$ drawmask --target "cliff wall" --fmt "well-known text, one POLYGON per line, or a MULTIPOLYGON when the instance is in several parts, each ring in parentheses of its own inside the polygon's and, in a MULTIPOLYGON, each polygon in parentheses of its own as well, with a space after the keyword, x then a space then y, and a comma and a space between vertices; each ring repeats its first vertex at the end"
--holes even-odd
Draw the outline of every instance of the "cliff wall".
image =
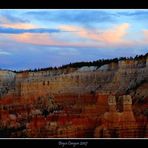
MULTIPOLYGON (((42 76, 41 73, 33 74, 37 76, 32 76, 28 73, 25 78, 21 79, 19 88, 20 90, 20 95, 22 98, 37 97, 47 95, 45 94, 53 95, 72 94, 79 95, 87 93, 106 92, 106 93, 111 92, 114 94, 122 94, 127 93, 127 92, 135 87, 142 82, 147 80, 148 78, 148 67, 145 62, 141 63, 135 62, 123 61, 116 64, 111 64, 107 65, 111 68, 105 69, 96 69, 91 71, 92 68, 87 71, 86 68, 79 70, 79 69, 72 72, 66 73, 60 73, 50 76, 43 74, 42 76)), ((46 72, 46 74, 48 73, 49 74, 51 72, 46 72)))

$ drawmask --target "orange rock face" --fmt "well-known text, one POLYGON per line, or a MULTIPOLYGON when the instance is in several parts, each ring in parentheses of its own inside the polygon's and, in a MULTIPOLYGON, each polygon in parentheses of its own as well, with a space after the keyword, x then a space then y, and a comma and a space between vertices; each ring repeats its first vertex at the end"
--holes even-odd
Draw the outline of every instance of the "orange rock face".
MULTIPOLYGON (((115 99, 111 103, 109 99, 109 111, 105 113, 104 114, 101 118, 102 120, 101 124, 96 129, 94 134, 96 138, 97 136, 101 137, 110 138, 112 137, 119 138, 126 138, 141 137, 142 130, 144 130, 145 124, 147 122, 146 119, 143 118, 137 121, 133 113, 132 106, 132 100, 130 96, 129 95, 125 96, 124 94, 123 99, 123 110, 124 111, 120 112, 117 111, 115 99), (101 133, 102 131, 102 135, 101 133)), ((145 136, 144 132, 143 133, 145 136)))
MULTIPOLYGON (((148 102, 147 85, 148 68, 144 61, 138 61, 129 60, 125 61, 121 61, 118 63, 114 63, 106 64, 104 68, 91 67, 71 68, 52 70, 33 72, 28 72, 16 73, 4 71, 0 72, 0 115, 0 125, 3 129, 7 128, 11 137, 35 137, 98 137, 102 138, 104 137, 108 138, 113 137, 121 138, 136 137, 147 137, 147 133, 144 133, 144 129, 147 129, 147 106, 148 102), (11 121, 12 118, 16 118, 16 120, 11 121), (12 132, 14 127, 16 132, 12 132), (128 93, 133 97, 127 96, 128 93), (117 107, 121 105, 121 108, 117 107)), ((10 137, 7 135, 3 132, 6 137, 10 137)))

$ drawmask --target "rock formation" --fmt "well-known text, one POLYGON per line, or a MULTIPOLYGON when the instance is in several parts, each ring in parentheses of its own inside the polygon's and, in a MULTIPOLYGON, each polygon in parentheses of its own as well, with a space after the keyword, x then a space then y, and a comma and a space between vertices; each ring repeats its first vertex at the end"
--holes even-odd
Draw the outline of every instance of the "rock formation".
POLYGON ((133 113, 132 108, 132 101, 131 96, 127 95, 124 95, 123 98, 123 112, 118 112, 117 109, 116 104, 116 100, 115 96, 109 96, 108 100, 109 110, 108 112, 104 113, 104 115, 102 117, 102 124, 96 128, 94 135, 97 137, 98 136, 108 138, 113 138, 111 137, 118 138, 127 138, 137 137, 138 131, 137 121, 136 120, 133 113))
POLYGON ((147 133, 145 133, 145 129, 147 129, 148 105, 148 95, 147 91, 148 87, 148 58, 142 58, 144 59, 130 60, 121 60, 116 63, 113 62, 100 67, 94 66, 86 66, 79 68, 71 68, 55 69, 43 71, 30 72, 28 71, 17 73, 10 71, 4 71, 0 70, 0 124, 2 131, 0 131, 2 136, 9 137, 2 129, 6 129, 11 132, 10 137, 89 137, 104 137, 108 138, 113 137, 123 138, 134 137, 147 137, 147 133))

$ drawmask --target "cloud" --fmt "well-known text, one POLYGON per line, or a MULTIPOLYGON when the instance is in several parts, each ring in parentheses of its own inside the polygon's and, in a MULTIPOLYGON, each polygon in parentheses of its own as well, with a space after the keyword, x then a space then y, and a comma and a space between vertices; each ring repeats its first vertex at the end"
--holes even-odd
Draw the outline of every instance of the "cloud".
POLYGON ((15 34, 30 33, 57 33, 62 32, 62 30, 56 29, 41 28, 31 29, 20 29, 10 28, 0 27, 0 33, 15 34))
POLYGON ((137 16, 135 17, 140 16, 146 16, 144 15, 148 16, 148 10, 129 10, 125 11, 126 10, 119 12, 116 14, 127 16, 137 16))
MULTIPOLYGON (((67 42, 60 40, 56 39, 56 37, 52 36, 47 33, 41 33, 43 34, 37 33, 25 33, 21 34, 13 34, 9 36, 10 41, 11 40, 15 40, 17 42, 29 44, 36 45, 47 46, 62 47, 84 47, 84 45, 80 43, 73 43, 67 42)), ((85 46, 87 47, 88 45, 86 42, 85 46)), ((91 44, 90 46, 92 46, 91 44)))
MULTIPOLYGON (((14 23, 12 24, 19 23, 28 23, 29 21, 25 19, 23 19, 17 16, 13 16, 13 15, 6 13, 8 14, 1 14, 0 17, 0 24, 10 24, 14 23)), ((1 12, 3 12, 2 10, 1 12)))
POLYGON ((126 10, 122 11, 120 13, 120 11, 116 13, 117 16, 124 17, 122 16, 128 17, 125 19, 129 18, 131 20, 135 20, 136 21, 140 19, 142 21, 143 20, 147 21, 148 14, 148 10, 127 10, 125 11, 126 10))
POLYGON ((1 27, 6 28, 20 29, 33 29, 40 28, 36 25, 27 23, 20 23, 14 24, 8 23, 10 24, 4 24, 0 25, 1 27))
POLYGON ((10 55, 13 54, 7 51, 5 51, 1 49, 0 50, 0 55, 10 55))
MULTIPOLYGON (((13 16, 10 14, 0 14, 0 27, 7 28, 22 29, 33 29, 38 28, 40 27, 35 24, 29 23, 31 22, 25 19, 20 18, 20 15, 14 16, 13 16)), ((1 13, 4 11, 0 11, 1 13)))
MULTIPOLYGON (((97 43, 87 42, 84 44, 84 42, 79 41, 75 42, 71 41, 60 40, 54 36, 47 33, 41 33, 43 34, 37 33, 24 33, 22 34, 15 34, 9 35, 9 39, 12 40, 16 41, 16 42, 29 44, 36 45, 44 46, 61 47, 66 47, 64 48, 69 47, 73 48, 76 47, 81 47, 79 48, 83 47, 87 48, 91 47, 98 48, 98 45, 100 44, 97 43)), ((101 47, 100 45, 99 47, 101 47)))
POLYGON ((127 33, 127 29, 129 28, 129 24, 128 23, 125 23, 121 24, 110 29, 107 29, 103 31, 104 30, 98 29, 92 30, 92 29, 90 30, 86 28, 78 27, 79 26, 66 25, 60 26, 60 29, 67 31, 73 31, 72 33, 77 35, 83 38, 85 38, 99 42, 100 42, 104 44, 108 43, 113 44, 119 44, 123 42, 125 42, 124 38, 127 33))
POLYGON ((108 42, 113 43, 117 43, 117 44, 121 42, 124 42, 124 38, 127 33, 128 27, 129 29, 129 24, 128 23, 124 23, 111 29, 109 29, 103 33, 102 34, 100 37, 105 41, 108 42))
POLYGON ((53 46, 72 47, 86 47, 91 48, 89 47, 98 48, 104 48, 117 47, 125 45, 130 45, 130 41, 126 40, 125 38, 128 32, 127 31, 129 27, 129 25, 128 23, 124 23, 117 26, 115 26, 109 29, 104 30, 98 29, 99 30, 94 30, 82 27, 66 25, 61 25, 57 31, 58 31, 62 30, 64 33, 62 34, 63 36, 59 38, 59 35, 57 34, 50 34, 45 32, 49 30, 42 30, 42 34, 41 32, 40 34, 38 30, 34 31, 34 29, 30 32, 34 32, 32 33, 24 33, 18 32, 21 34, 13 34, 9 35, 9 38, 18 42, 23 43, 38 45, 47 46, 53 46), (67 36, 66 37, 65 32, 67 32, 70 33, 69 36, 67 36), (74 35, 77 40, 73 40, 74 35), (69 38, 67 37, 71 38, 68 40, 64 39, 67 38, 69 38), (84 43, 85 41, 85 45, 84 43))
POLYGON ((41 33, 22 33, 24 34, 20 34, 16 35, 16 34, 10 36, 11 39, 13 39, 18 42, 25 43, 33 44, 38 45, 55 45, 59 43, 57 41, 50 36, 49 35, 48 33, 44 33, 40 34, 41 33))
POLYGON ((50 22, 52 21, 66 23, 77 23, 81 24, 86 25, 89 23, 96 23, 111 22, 116 20, 113 13, 109 11, 101 10, 41 10, 37 11, 29 11, 25 13, 26 15, 27 16, 36 19, 38 19, 50 22))
POLYGON ((26 19, 24 19, 19 15, 17 13, 17 16, 14 16, 9 13, 9 14, 4 11, 0 11, 0 27, 7 28, 22 29, 31 29, 38 28, 38 26, 30 23, 30 21, 26 19))

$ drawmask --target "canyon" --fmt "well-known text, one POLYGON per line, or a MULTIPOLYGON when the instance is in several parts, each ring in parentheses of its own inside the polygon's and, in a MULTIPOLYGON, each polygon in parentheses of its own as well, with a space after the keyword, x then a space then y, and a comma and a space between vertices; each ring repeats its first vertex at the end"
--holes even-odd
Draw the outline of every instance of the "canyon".
POLYGON ((44 138, 61 138, 59 137, 68 138, 148 138, 148 60, 148 56, 145 56, 140 59, 129 59, 121 60, 100 66, 83 66, 79 68, 71 67, 60 69, 45 70, 33 72, 33 71, 16 72, 5 70, 0 70, 0 137, 22 137, 37 138, 35 137, 44 138))

